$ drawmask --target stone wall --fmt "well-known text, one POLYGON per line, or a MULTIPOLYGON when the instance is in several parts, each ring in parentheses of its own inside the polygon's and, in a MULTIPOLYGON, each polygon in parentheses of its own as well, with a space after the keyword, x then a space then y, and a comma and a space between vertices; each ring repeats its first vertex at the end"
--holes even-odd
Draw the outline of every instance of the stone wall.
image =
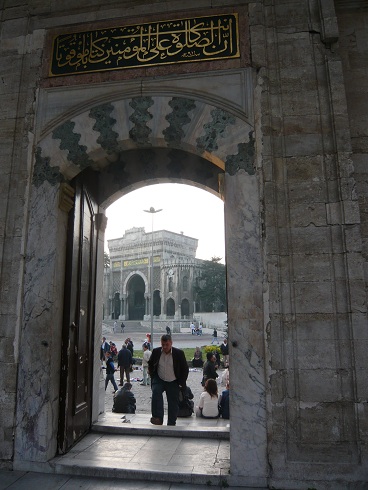
MULTIPOLYGON (((47 78, 51 35, 75 25, 90 26, 98 22, 181 13, 183 3, 169 2, 111 2, 106 6, 88 1, 53 3, 33 0, 21 5, 12 0, 1 10, 0 55, 1 139, 0 222, 0 459, 1 466, 32 467, 32 462, 46 462, 55 455, 57 446, 61 329, 67 214, 58 206, 60 178, 70 179, 80 171, 80 162, 70 161, 71 132, 59 131, 60 138, 50 136, 50 128, 60 129, 63 122, 73 120, 90 157, 102 172, 105 161, 89 117, 89 108, 105 98, 124 109, 131 98, 145 91, 154 99, 157 122, 154 127, 157 145, 165 126, 163 114, 169 113, 171 94, 163 104, 160 90, 171 90, 177 96, 189 87, 202 102, 200 117, 185 136, 195 142, 200 131, 216 128, 210 114, 213 104, 233 112, 236 130, 226 127, 209 142, 222 148, 213 150, 209 160, 222 161, 237 152, 236 142, 254 142, 254 159, 226 169, 225 200, 231 363, 230 381, 233 388, 231 431, 231 477, 233 484, 290 488, 352 488, 367 483, 367 379, 366 356, 368 341, 366 314, 367 203, 367 86, 367 9, 363 1, 348 2, 327 0, 241 1, 186 2, 184 15, 195 15, 213 9, 241 10, 242 59, 181 66, 137 70, 51 79, 47 78), (42 156, 34 150, 37 143, 46 151, 42 156)), ((121 121, 122 132, 130 133, 128 123, 121 121)), ((94 418, 98 411, 98 400, 94 399, 94 418)), ((99 385, 98 372, 94 370, 95 386, 99 385)), ((193 170, 203 160, 193 160, 193 170)), ((216 192, 215 178, 209 187, 216 192)), ((96 328, 96 343, 101 332, 96 328)))

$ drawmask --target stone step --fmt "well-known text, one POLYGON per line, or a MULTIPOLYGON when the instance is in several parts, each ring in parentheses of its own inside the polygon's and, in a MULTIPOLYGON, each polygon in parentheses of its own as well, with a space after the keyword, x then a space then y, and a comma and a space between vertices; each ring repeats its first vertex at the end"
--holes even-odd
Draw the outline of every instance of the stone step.
POLYGON ((66 455, 58 456, 48 463, 50 472, 57 474, 79 476, 94 478, 143 480, 151 482, 160 482, 183 483, 194 485, 219 486, 227 486, 229 481, 230 458, 229 453, 229 441, 211 438, 187 437, 175 437, 163 435, 152 435, 147 430, 145 435, 138 434, 104 433, 91 432, 71 449, 66 455))
POLYGON ((211 439, 228 440, 230 437, 230 421, 221 418, 215 419, 210 419, 198 418, 193 415, 190 417, 178 418, 175 426, 160 425, 162 426, 152 425, 150 422, 151 415, 147 413, 126 414, 109 412, 100 415, 99 420, 93 424, 92 431, 102 433, 136 435, 165 436, 168 437, 191 437, 211 439))
POLYGON ((162 437, 171 437, 190 438, 205 439, 230 440, 230 431, 228 426, 210 427, 184 425, 171 426, 163 426, 150 425, 146 423, 141 424, 132 422, 124 416, 120 416, 118 422, 113 420, 97 422, 92 427, 92 432, 109 434, 142 435, 162 437))

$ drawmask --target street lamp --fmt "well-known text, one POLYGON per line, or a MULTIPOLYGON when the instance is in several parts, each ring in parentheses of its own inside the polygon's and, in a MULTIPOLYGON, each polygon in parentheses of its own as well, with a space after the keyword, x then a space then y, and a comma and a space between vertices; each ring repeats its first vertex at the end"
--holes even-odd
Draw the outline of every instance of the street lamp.
POLYGON ((151 206, 149 210, 145 210, 143 211, 151 214, 151 231, 152 229, 151 238, 151 263, 150 284, 150 293, 151 297, 150 304, 150 310, 151 330, 151 351, 153 348, 153 300, 154 292, 153 287, 154 289, 153 280, 153 226, 153 220, 154 214, 158 213, 159 212, 163 210, 161 209, 156 210, 152 207, 151 206))

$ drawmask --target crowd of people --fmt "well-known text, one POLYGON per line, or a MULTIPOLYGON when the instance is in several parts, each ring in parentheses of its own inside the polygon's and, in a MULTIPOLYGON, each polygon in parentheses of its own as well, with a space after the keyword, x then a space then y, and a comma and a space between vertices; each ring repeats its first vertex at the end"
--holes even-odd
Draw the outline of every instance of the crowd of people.
MULTIPOLYGON (((151 403, 151 423, 155 425, 163 425, 164 411, 163 394, 166 394, 168 410, 167 419, 167 425, 176 425, 177 417, 188 417, 195 413, 196 417, 229 419, 229 355, 226 337, 220 347, 224 370, 220 381, 217 371, 220 366, 220 358, 218 349, 206 353, 206 359, 204 363, 201 348, 196 347, 192 361, 193 367, 203 367, 203 374, 201 384, 204 386, 196 407, 194 403, 194 396, 187 382, 189 368, 183 350, 173 347, 171 334, 161 335, 161 346, 151 350, 149 334, 142 346, 143 355, 142 360, 143 377, 141 385, 146 386, 151 385, 152 394, 151 403), (219 394, 219 385, 226 388, 219 394)), ((118 353, 115 344, 108 342, 104 336, 101 345, 101 363, 105 362, 106 366, 105 391, 110 381, 112 383, 114 396, 112 411, 120 413, 136 413, 136 399, 132 391, 130 375, 133 369, 134 359, 134 345, 130 338, 126 339, 118 353), (113 374, 120 369, 120 375, 119 390, 113 374), (115 369, 114 358, 118 363, 115 369)))

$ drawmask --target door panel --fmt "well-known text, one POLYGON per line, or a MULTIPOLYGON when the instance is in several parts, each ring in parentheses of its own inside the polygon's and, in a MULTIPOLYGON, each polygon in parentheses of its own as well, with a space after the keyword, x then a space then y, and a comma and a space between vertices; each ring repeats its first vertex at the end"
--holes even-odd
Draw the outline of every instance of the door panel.
POLYGON ((75 207, 70 211, 68 231, 63 330, 59 430, 58 440, 59 452, 64 453, 89 430, 91 423, 92 398, 93 340, 95 309, 95 285, 96 263, 97 231, 95 217, 98 212, 98 207, 93 196, 92 186, 76 181, 75 186, 75 207))

